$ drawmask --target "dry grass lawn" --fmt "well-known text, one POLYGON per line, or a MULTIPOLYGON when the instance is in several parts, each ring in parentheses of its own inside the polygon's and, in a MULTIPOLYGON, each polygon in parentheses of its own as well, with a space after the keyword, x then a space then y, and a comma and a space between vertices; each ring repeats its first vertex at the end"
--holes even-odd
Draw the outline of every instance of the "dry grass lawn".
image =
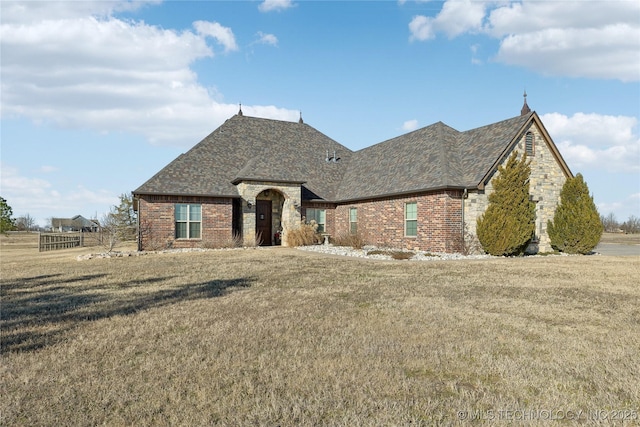
POLYGON ((604 243, 627 244, 635 245, 640 244, 640 233, 633 234, 615 233, 603 233, 600 243, 604 243))
POLYGON ((76 256, 93 250, 83 248, 38 254, 34 243, 15 236, 1 237, 1 306, 0 425, 155 426, 169 425, 290 426, 468 425, 474 417, 473 425, 548 425, 550 416, 559 420, 554 425, 597 425, 608 415, 608 425, 638 425, 640 394, 640 257, 558 256, 478 260, 414 262, 346 259, 281 248, 178 253, 77 261, 76 256))

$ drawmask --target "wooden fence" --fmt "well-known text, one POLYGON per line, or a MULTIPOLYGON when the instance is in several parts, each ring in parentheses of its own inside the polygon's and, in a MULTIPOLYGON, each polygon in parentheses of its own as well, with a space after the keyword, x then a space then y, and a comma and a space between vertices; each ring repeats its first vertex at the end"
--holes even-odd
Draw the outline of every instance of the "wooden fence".
POLYGON ((95 246, 102 244, 103 233, 99 232, 77 232, 73 233, 40 233, 38 246, 39 252, 64 249, 76 247, 95 246))

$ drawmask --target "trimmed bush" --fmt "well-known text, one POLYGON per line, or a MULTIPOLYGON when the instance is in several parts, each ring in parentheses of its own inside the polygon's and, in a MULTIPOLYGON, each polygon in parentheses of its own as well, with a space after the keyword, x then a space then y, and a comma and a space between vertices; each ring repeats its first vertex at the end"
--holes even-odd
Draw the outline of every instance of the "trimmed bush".
POLYGON ((522 254, 534 235, 535 229, 535 203, 531 201, 529 191, 530 163, 527 159, 526 154, 518 161, 518 153, 514 151, 503 168, 502 164, 498 169, 498 175, 491 181, 495 191, 488 196, 489 204, 486 211, 477 219, 477 236, 484 250, 488 253, 495 256, 510 256, 522 254))
POLYGON ((553 221, 548 221, 547 228, 552 247, 559 251, 571 254, 586 254, 592 251, 600 240, 604 229, 601 219, 587 185, 580 173, 573 178, 567 179, 560 193, 560 203, 555 212, 553 221))

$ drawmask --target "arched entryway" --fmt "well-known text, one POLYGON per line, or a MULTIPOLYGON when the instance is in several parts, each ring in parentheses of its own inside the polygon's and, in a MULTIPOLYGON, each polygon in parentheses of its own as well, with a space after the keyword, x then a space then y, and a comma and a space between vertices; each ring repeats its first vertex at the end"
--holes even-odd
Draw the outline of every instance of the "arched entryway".
POLYGON ((262 191, 256 196, 256 211, 255 220, 256 240, 262 246, 280 245, 283 230, 282 223, 282 216, 285 197, 282 193, 274 189, 270 188, 262 191))
POLYGON ((281 231, 281 245, 287 245, 287 231, 299 227, 301 218, 300 212, 301 200, 301 183, 288 183, 242 180, 235 183, 240 198, 237 203, 238 223, 245 245, 252 246, 256 244, 271 245, 275 243, 275 234, 281 231), (259 201, 265 201, 260 203, 264 220, 257 212, 257 205, 259 201), (260 233, 261 241, 257 239, 257 226, 264 227, 260 233), (267 219, 270 212, 271 220, 267 219), (259 221, 266 221, 260 225, 259 221))

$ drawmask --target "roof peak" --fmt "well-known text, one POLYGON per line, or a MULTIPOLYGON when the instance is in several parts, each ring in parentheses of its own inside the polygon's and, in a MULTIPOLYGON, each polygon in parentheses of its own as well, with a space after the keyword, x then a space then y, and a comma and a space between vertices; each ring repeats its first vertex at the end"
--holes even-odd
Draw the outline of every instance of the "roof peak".
POLYGON ((523 115, 523 116, 530 113, 531 111, 530 107, 528 106, 526 98, 527 98, 527 94, 525 89, 523 96, 524 98, 524 103, 522 108, 521 111, 521 115, 523 115))

